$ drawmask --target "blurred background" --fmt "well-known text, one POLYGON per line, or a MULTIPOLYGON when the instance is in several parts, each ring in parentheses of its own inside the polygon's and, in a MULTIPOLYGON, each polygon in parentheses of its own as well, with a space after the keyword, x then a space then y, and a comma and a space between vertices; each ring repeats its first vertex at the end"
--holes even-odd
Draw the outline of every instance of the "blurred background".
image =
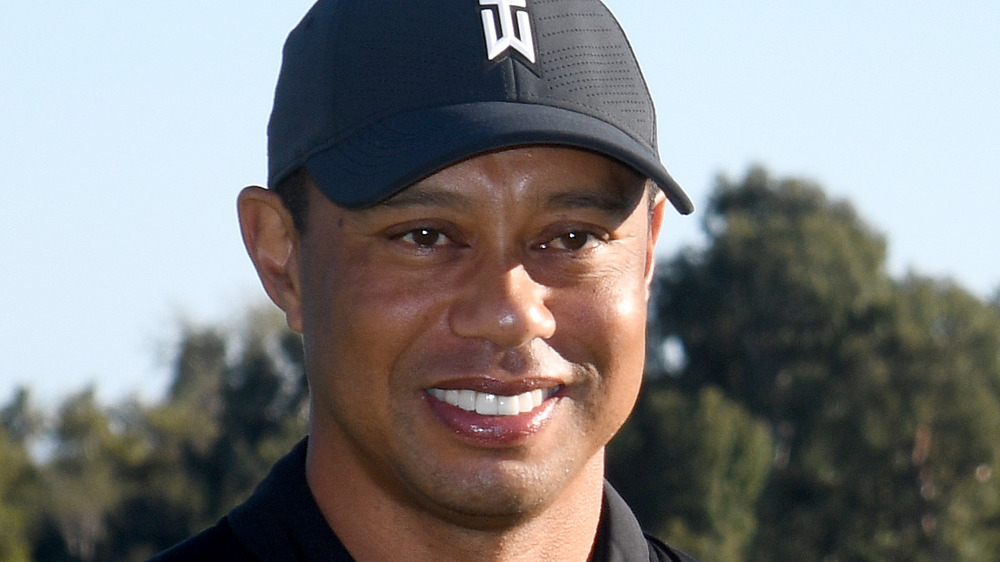
MULTIPOLYGON (((710 560, 996 560, 1000 550, 1000 484, 994 475, 1000 453, 1000 336, 998 327, 1000 158, 1000 3, 873 2, 843 6, 780 2, 757 7, 723 0, 691 3, 607 0, 633 41, 658 107, 662 159, 698 205, 694 217, 670 217, 662 233, 647 388, 634 419, 611 449, 610 470, 649 528, 710 560)), ((267 307, 240 241, 233 202, 240 188, 266 179, 265 129, 284 38, 312 2, 222 1, 209 3, 39 2, 0 5, 0 295, 0 559, 139 559, 224 514, 301 432, 303 398, 296 344, 267 307)))

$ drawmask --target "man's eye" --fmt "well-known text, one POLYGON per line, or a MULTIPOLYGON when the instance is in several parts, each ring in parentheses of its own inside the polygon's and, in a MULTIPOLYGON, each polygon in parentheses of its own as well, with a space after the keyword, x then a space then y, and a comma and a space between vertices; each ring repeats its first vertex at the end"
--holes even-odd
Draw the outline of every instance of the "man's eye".
POLYGON ((598 237, 591 232, 581 231, 572 231, 561 235, 541 245, 541 249, 550 249, 570 251, 579 251, 592 246, 599 241, 598 237))
POLYGON ((429 228, 417 228, 402 235, 400 239, 411 244, 422 247, 431 247, 446 244, 448 240, 447 236, 441 231, 429 228))

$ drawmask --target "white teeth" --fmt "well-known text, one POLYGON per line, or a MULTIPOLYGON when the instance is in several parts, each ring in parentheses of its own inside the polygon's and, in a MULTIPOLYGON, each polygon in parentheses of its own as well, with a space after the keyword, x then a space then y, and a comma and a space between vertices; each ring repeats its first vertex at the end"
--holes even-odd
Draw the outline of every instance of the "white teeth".
POLYGON ((471 390, 462 390, 458 392, 457 401, 447 402, 450 404, 455 405, 462 409, 469 411, 475 411, 476 399, 476 392, 471 390))
POLYGON ((511 416, 529 412, 533 410, 558 391, 558 387, 544 390, 538 389, 513 396, 506 396, 467 390, 461 390, 432 388, 428 391, 434 398, 467 411, 489 416, 511 416))
POLYGON ((496 395, 484 393, 477 393, 476 397, 475 412, 481 415, 489 415, 493 416, 498 415, 498 399, 496 395))
POLYGON ((509 397, 505 396, 497 396, 497 414, 507 416, 512 415, 516 415, 520 413, 519 400, 518 396, 509 397))
POLYGON ((537 389, 530 392, 530 403, 527 398, 519 398, 521 412, 529 412, 539 405, 549 396, 555 393, 556 389, 552 389, 548 395, 540 389, 537 389))

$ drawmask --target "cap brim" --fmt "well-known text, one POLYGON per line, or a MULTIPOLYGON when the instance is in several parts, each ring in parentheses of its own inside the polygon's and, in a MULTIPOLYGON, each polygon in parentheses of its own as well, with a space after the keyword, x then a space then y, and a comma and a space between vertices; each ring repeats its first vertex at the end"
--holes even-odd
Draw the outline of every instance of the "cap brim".
POLYGON ((693 203, 663 166, 653 151, 619 129, 597 119, 569 110, 545 105, 504 102, 482 102, 421 110, 398 115, 375 124, 350 138, 321 149, 306 159, 306 166, 321 191, 334 202, 349 208, 367 207, 384 200, 400 190, 445 167, 481 153, 517 146, 540 144, 562 145, 592 150, 616 159, 649 178, 662 189, 673 206, 683 215, 693 212, 693 203))

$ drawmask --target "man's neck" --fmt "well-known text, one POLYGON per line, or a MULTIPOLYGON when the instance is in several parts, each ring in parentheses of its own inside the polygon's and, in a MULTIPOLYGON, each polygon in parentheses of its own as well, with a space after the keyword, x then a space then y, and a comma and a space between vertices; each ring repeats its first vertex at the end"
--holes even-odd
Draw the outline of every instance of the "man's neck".
POLYGON ((306 467, 306 474, 310 489, 327 522, 355 559, 361 562, 404 558, 408 560, 467 560, 504 562, 546 560, 585 561, 589 557, 599 525, 603 495, 603 449, 594 455, 553 501, 533 513, 512 520, 457 522, 453 519, 433 515, 427 510, 403 501, 383 488, 364 467, 348 460, 353 456, 338 450, 338 443, 310 436, 306 467))

